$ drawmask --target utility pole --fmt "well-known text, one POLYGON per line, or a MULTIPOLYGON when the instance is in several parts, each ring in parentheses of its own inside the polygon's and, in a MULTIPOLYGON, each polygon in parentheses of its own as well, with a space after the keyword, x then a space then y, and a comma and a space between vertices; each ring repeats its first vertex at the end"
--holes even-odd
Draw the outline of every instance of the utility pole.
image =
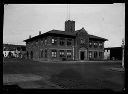
POLYGON ((123 38, 122 43, 122 66, 124 69, 124 42, 125 42, 123 38))

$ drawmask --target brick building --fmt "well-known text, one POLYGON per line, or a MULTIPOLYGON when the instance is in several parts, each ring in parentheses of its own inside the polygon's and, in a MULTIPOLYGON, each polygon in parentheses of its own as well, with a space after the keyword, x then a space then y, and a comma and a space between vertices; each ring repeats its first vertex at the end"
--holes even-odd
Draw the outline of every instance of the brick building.
POLYGON ((50 61, 57 60, 55 61, 64 60, 100 60, 104 59, 104 42, 108 40, 107 39, 92 35, 88 34, 86 30, 84 28, 75 31, 75 21, 67 20, 69 21, 65 21, 65 31, 56 30, 52 30, 42 34, 41 33, 40 31, 39 34, 40 35, 24 40, 26 42, 27 58, 35 60, 42 60, 42 61, 46 60, 50 61))

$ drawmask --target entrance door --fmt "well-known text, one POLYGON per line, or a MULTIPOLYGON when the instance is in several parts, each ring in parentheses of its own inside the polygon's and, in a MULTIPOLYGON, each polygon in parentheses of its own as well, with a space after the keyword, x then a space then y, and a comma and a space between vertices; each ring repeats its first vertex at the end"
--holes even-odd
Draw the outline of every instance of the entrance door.
POLYGON ((83 60, 84 60, 85 56, 85 54, 82 50, 80 53, 80 59, 83 60))

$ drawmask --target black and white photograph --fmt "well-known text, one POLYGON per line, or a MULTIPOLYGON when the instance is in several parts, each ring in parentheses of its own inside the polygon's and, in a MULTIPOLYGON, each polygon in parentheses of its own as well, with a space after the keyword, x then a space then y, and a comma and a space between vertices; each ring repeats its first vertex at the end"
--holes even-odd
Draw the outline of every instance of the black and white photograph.
POLYGON ((125 3, 115 3, 111 4, 4 4, 3 29, 3 82, 4 90, 15 89, 21 89, 25 90, 27 89, 42 90, 46 89, 73 90, 101 90, 105 89, 114 91, 115 92, 121 92, 125 90, 125 68, 124 63, 125 41, 125 3))

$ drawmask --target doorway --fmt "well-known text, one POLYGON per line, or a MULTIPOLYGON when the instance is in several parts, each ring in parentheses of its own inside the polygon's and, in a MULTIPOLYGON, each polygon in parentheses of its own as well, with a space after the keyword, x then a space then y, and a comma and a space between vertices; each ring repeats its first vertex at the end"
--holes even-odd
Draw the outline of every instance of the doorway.
POLYGON ((85 59, 85 53, 86 52, 82 51, 80 53, 80 59, 83 60, 85 59))

